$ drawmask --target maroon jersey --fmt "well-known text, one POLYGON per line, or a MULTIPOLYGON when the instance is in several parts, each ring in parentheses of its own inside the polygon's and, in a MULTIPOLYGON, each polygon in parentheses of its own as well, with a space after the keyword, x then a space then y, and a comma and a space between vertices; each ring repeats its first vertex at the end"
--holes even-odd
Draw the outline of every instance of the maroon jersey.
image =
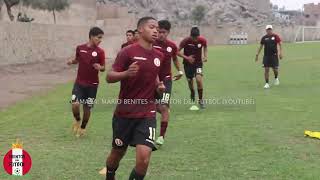
POLYGON ((134 43, 132 42, 134 41, 129 41, 121 45, 121 49, 122 49, 134 43))
POLYGON ((161 81, 165 78, 163 76, 159 76, 160 72, 162 71, 163 54, 157 50, 153 48, 152 50, 147 50, 142 47, 137 43, 136 43, 121 50, 118 55, 112 67, 113 71, 120 72, 126 71, 132 63, 137 62, 139 70, 136 76, 125 79, 121 81, 118 105, 115 111, 115 115, 118 117, 131 118, 147 118, 156 116, 156 110, 155 97, 157 85, 156 84, 156 78, 159 77, 161 81))
MULTIPOLYGON (((188 37, 186 38, 181 42, 179 47, 182 49, 184 49, 184 55, 188 56, 193 55, 195 56, 195 61, 194 65, 201 65, 202 63, 202 49, 203 47, 207 47, 207 42, 205 38, 200 36, 195 40, 193 40, 192 37, 188 37)), ((189 64, 189 62, 188 61, 184 59, 183 63, 185 64, 189 64)))
POLYGON ((163 41, 157 40, 153 45, 153 47, 157 49, 164 54, 164 62, 162 63, 163 69, 162 74, 159 76, 165 76, 165 79, 170 79, 172 78, 171 65, 171 61, 172 59, 177 57, 178 49, 175 43, 169 40, 163 41))
POLYGON ((92 86, 98 86, 99 82, 99 78, 98 75, 99 71, 94 68, 92 64, 98 63, 102 66, 106 65, 105 64, 105 55, 104 50, 98 47, 88 47, 87 43, 82 45, 79 45, 76 49, 76 59, 79 63, 78 67, 78 71, 76 81, 76 83, 83 85, 92 86))

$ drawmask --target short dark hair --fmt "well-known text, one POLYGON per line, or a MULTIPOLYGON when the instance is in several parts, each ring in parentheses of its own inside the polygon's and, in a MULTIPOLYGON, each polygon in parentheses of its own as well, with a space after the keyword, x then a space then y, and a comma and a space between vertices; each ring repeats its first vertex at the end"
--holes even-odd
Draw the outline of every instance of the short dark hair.
POLYGON ((104 34, 103 30, 98 27, 92 27, 89 32, 89 38, 93 36, 97 36, 102 34, 103 35, 104 34))
POLYGON ((200 36, 200 29, 197 27, 195 26, 191 28, 191 32, 190 33, 191 37, 196 37, 200 36))
POLYGON ((138 28, 143 25, 150 20, 156 20, 156 19, 152 17, 147 16, 145 17, 140 18, 137 24, 137 28, 138 28))
POLYGON ((162 20, 158 22, 159 26, 160 29, 164 29, 168 31, 170 31, 171 27, 171 23, 167 20, 162 20))
POLYGON ((129 33, 133 34, 134 36, 135 32, 136 31, 131 30, 127 30, 126 34, 129 33))

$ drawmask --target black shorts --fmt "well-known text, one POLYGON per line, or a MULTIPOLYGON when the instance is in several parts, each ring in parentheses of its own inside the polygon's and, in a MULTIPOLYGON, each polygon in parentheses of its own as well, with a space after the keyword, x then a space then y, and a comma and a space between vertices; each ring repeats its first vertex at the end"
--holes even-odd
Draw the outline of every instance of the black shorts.
POLYGON ((277 55, 272 55, 274 56, 264 56, 263 59, 263 63, 264 67, 278 68, 279 66, 279 60, 277 55))
POLYGON ((160 94, 157 93, 156 95, 157 103, 158 104, 168 105, 169 107, 171 97, 172 87, 172 80, 170 79, 164 81, 164 84, 166 88, 164 93, 160 94))
POLYGON ((184 68, 187 80, 188 79, 193 79, 196 75, 200 75, 203 76, 203 66, 202 64, 194 65, 186 64, 185 62, 184 67, 184 68))
POLYGON ((113 117, 112 125, 113 131, 113 139, 112 146, 115 148, 127 148, 128 146, 145 145, 149 147, 153 150, 156 150, 155 143, 154 144, 156 133, 156 119, 154 118, 125 118, 114 116, 113 117))
POLYGON ((71 102, 78 102, 91 108, 93 107, 96 97, 98 87, 88 86, 81 85, 77 83, 75 83, 72 92, 72 97, 71 102))

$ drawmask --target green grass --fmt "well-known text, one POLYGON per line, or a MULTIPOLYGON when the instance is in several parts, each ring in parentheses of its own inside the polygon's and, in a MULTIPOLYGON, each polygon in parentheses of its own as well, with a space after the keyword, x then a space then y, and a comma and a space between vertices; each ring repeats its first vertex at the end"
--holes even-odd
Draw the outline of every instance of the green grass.
MULTIPOLYGON (((234 106, 208 105, 207 110, 196 112, 190 112, 187 105, 172 105, 172 114, 165 144, 162 149, 153 153, 149 170, 146 180, 224 180, 242 179, 289 180, 320 179, 320 141, 303 137, 303 131, 307 129, 320 131, 319 111, 320 73, 320 60, 319 43, 311 44, 284 44, 284 51, 285 59, 281 61, 280 86, 264 90, 263 70, 259 63, 254 63, 254 57, 257 46, 221 46, 210 48, 209 55, 209 61, 205 66, 205 98, 252 98, 256 101, 254 106, 234 106)), ((111 147, 111 121, 114 105, 96 105, 88 129, 88 136, 82 139, 78 139, 71 135, 70 130, 72 116, 68 102, 71 97, 72 82, 58 87, 46 95, 36 96, 0 112, 0 153, 2 158, 16 138, 21 138, 24 143, 24 147, 31 155, 33 159, 33 167, 29 174, 21 179, 60 180, 65 179, 82 180, 105 179, 98 174, 98 170, 104 166, 105 158, 111 147)), ((131 147, 116 174, 119 180, 126 180, 135 162, 134 151, 131 147)), ((117 98, 118 85, 107 85, 103 82, 99 89, 98 98, 117 98)), ((173 99, 186 98, 190 96, 187 90, 186 79, 174 83, 173 99)), ((7 176, 1 167, 0 180, 17 178, 7 176)))

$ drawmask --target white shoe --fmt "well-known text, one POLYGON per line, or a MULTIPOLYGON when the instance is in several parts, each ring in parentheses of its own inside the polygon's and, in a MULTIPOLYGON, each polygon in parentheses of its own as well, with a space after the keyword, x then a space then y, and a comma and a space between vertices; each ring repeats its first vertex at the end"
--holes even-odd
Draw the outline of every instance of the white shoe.
POLYGON ((199 109, 199 107, 195 105, 192 105, 189 109, 189 110, 194 111, 198 111, 199 109))
POLYGON ((276 78, 274 82, 274 85, 278 86, 279 84, 280 86, 280 82, 278 78, 276 78))
POLYGON ((266 83, 264 87, 264 89, 269 89, 270 87, 269 83, 266 83))
POLYGON ((156 141, 156 144, 161 145, 165 144, 164 143, 164 137, 163 136, 159 136, 156 141))

